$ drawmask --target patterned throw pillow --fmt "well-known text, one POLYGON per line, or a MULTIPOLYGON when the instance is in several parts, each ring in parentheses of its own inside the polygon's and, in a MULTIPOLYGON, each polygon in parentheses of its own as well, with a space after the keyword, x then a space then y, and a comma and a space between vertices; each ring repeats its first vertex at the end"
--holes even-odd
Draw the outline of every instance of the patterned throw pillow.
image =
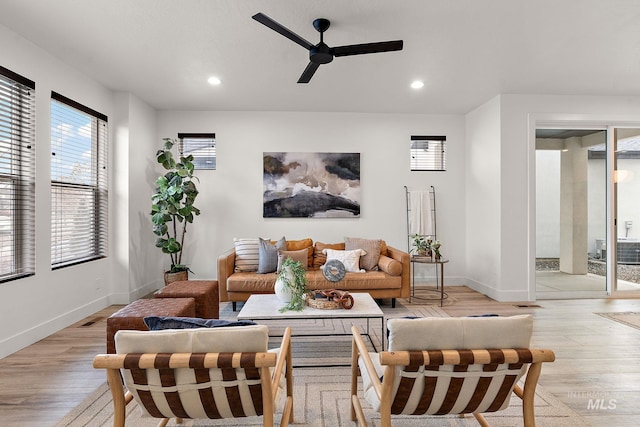
POLYGON ((286 248, 286 241, 284 236, 279 240, 277 241, 275 245, 270 242, 272 241, 259 238, 259 243, 258 247, 259 251, 259 261, 257 273, 262 274, 275 272, 278 265, 278 251, 282 249, 286 248))
POLYGON ((360 238, 345 237, 345 250, 363 249, 366 253, 360 260, 360 267, 370 271, 377 271, 379 258, 381 254, 381 240, 375 240, 360 238))
POLYGON ((253 272, 257 271, 259 262, 259 250, 258 248, 259 242, 258 238, 234 238, 234 242, 236 255, 235 262, 235 266, 234 270, 237 272, 253 272))
POLYGON ((327 258, 327 262, 333 259, 337 259, 343 263, 347 272, 365 272, 365 270, 360 268, 360 257, 366 255, 366 251, 359 249, 349 251, 345 251, 329 249, 324 249, 323 251, 327 258))

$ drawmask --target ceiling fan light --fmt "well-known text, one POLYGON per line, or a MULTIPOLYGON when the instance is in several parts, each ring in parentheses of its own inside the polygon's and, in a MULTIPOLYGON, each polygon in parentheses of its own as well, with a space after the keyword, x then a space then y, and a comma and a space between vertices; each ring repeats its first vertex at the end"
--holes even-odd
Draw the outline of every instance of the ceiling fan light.
POLYGON ((221 84, 221 80, 218 77, 212 76, 207 79, 208 83, 212 85, 219 85, 221 84))
POLYGON ((425 83, 419 80, 415 80, 417 81, 413 81, 410 86, 414 89, 419 89, 423 87, 425 83))

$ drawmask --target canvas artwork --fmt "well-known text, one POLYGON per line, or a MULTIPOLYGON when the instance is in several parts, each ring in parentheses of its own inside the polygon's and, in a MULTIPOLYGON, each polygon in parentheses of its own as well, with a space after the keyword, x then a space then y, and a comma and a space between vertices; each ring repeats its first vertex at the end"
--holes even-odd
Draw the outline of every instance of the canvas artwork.
POLYGON ((263 181, 264 185, 263 206, 263 218, 290 218, 294 217, 315 218, 345 218, 360 217, 360 153, 314 153, 292 152, 264 152, 263 157, 263 181))

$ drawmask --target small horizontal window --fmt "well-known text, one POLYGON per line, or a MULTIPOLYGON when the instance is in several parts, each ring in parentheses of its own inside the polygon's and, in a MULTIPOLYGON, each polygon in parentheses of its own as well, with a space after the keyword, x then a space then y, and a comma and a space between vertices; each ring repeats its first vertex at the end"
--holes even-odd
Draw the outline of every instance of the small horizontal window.
POLYGON ((411 171, 446 171, 446 136, 412 136, 410 147, 410 159, 411 171))
POLYGON ((192 155, 195 169, 207 169, 216 170, 216 144, 215 133, 178 133, 180 156, 185 157, 192 155))

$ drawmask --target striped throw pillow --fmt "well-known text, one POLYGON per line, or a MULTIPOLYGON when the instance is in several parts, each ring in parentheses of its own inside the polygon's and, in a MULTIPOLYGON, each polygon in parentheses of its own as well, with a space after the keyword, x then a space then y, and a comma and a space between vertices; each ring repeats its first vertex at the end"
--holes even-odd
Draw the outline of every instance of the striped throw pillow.
POLYGON ((234 238, 234 242, 236 255, 235 260, 235 266, 234 270, 237 272, 255 272, 258 270, 259 260, 259 238, 234 238))

